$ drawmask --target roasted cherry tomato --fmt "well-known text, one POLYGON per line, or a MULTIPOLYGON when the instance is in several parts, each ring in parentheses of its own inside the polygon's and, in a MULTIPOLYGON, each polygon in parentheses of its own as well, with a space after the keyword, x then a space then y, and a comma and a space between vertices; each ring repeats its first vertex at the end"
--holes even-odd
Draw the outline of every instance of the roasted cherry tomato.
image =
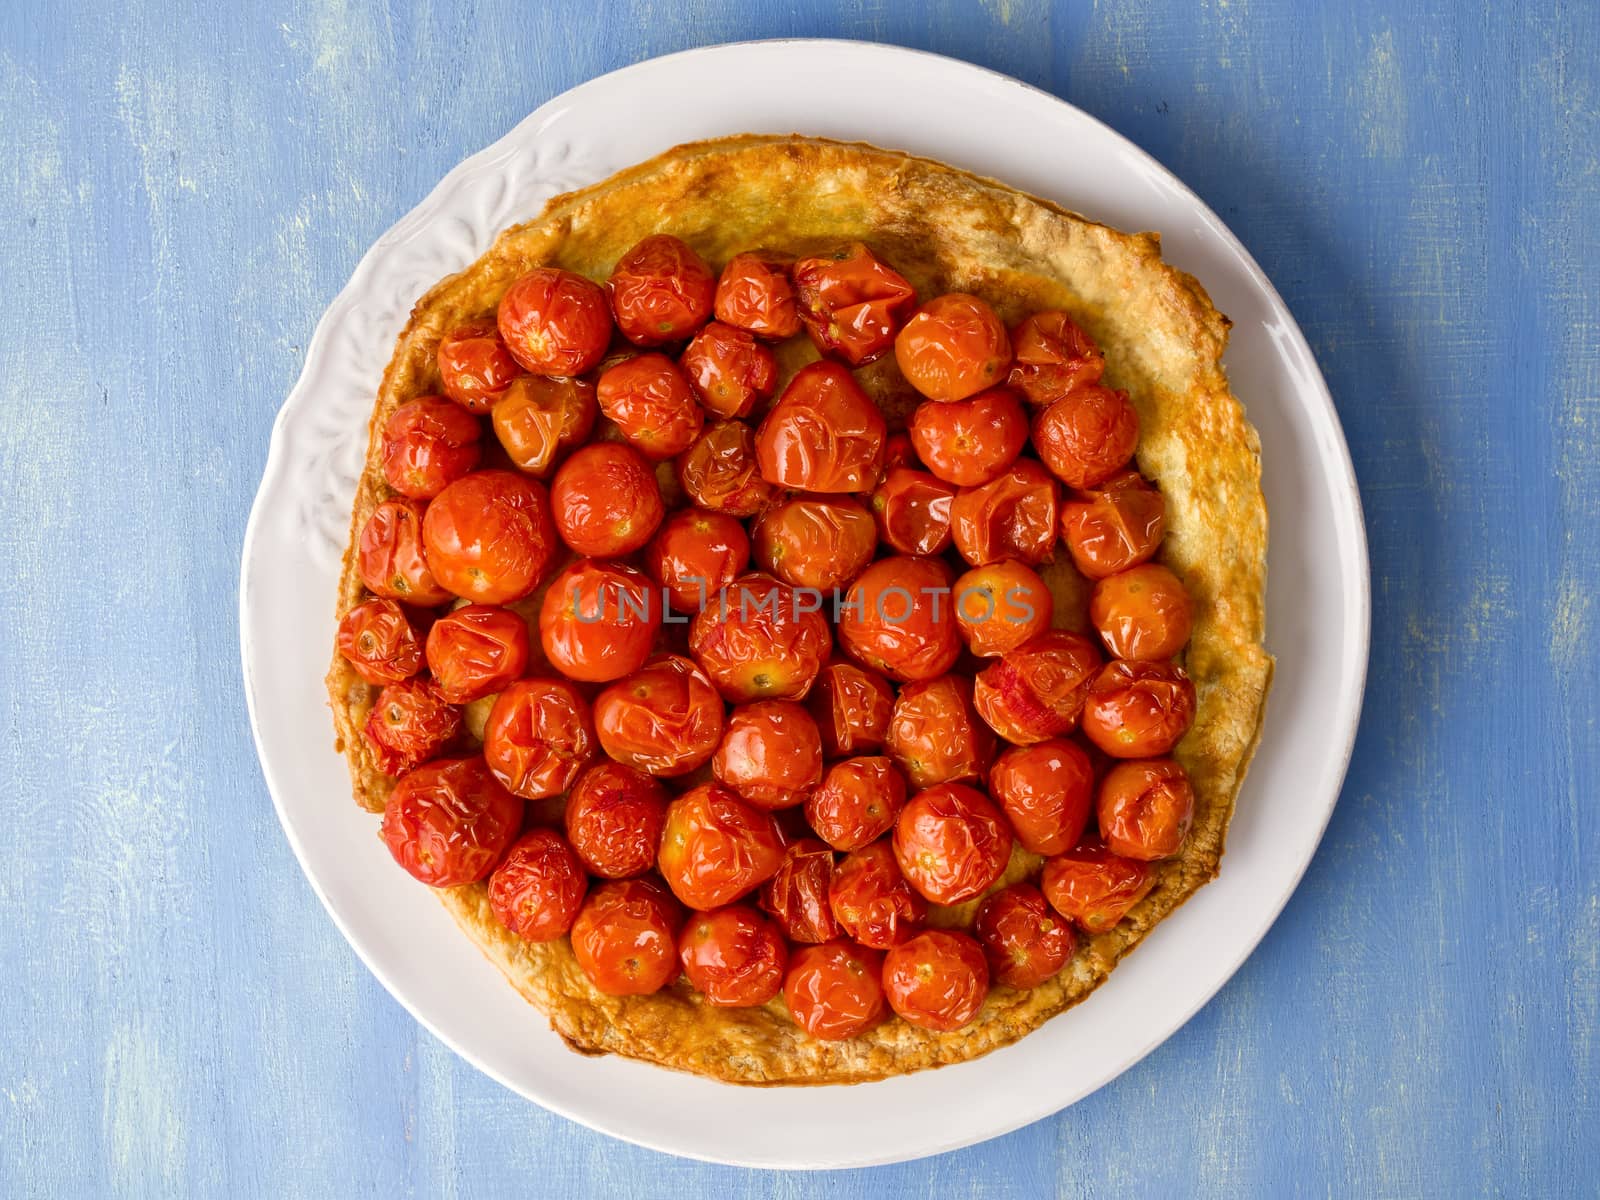
POLYGON ((778 487, 821 493, 869 492, 880 474, 887 427, 881 411, 846 368, 837 363, 825 361, 809 364, 796 373, 762 422, 756 434, 757 459, 762 477, 778 487))
POLYGON ((927 917, 927 903, 902 874, 889 839, 883 838, 847 855, 835 865, 829 895, 833 915, 845 932, 863 945, 884 950, 906 941, 922 927, 927 917))
POLYGON ((744 802, 730 790, 718 784, 704 784, 678 796, 669 804, 658 856, 658 869, 678 899, 693 909, 710 910, 732 902, 750 892, 775 874, 783 859, 784 850, 780 830, 771 814, 744 802))
POLYGON ((570 930, 574 958, 590 982, 602 992, 612 995, 637 995, 654 993, 673 981, 681 972, 676 940, 684 919, 683 911, 664 887, 651 879, 628 879, 602 883, 591 890, 570 930))
POLYGON ((602 878, 624 878, 642 874, 654 867, 669 800, 664 785, 648 774, 603 758, 582 770, 568 795, 565 810, 566 834, 585 869, 602 878))
POLYGON ((572 454, 557 471, 550 492, 556 530, 564 542, 577 553, 590 556, 622 556, 638 550, 650 540, 664 517, 665 507, 653 469, 637 451, 626 445, 612 442, 591 443, 572 454))
POLYGON ((1009 384, 1021 390, 1033 404, 1044 406, 1060 399, 1079 387, 1099 384, 1104 366, 1104 358, 1092 339, 1062 311, 1043 311, 1026 318, 1010 333, 1014 362, 1008 377, 1009 384))
POLYGON ((912 416, 909 437, 918 456, 934 475, 952 484, 964 487, 981 486, 996 478, 1014 463, 1029 438, 1029 424, 1021 401, 1013 390, 999 386, 954 403, 925 402, 917 407, 912 416))
POLYGON ((503 604, 526 596, 539 583, 557 547, 546 493, 541 485, 514 471, 490 470, 472 473, 452 483, 429 504, 422 530, 428 565, 441 585, 462 598, 486 604, 503 604))
POLYGON ((753 554, 758 566, 792 586, 817 590, 830 590, 847 584, 871 561, 878 541, 876 525, 868 509, 852 497, 794 496, 767 509, 753 525, 753 554))
POLYGON ((980 298, 964 293, 947 293, 925 304, 910 318, 895 339, 895 360, 907 382, 931 401, 960 401, 1002 381, 1011 363, 1011 348, 1006 328, 991 306, 980 298))
POLYGON ((961 489, 952 504, 952 535, 957 550, 971 566, 980 566, 1012 558, 1034 566, 1051 558, 1057 536, 1058 486, 1051 474, 1033 460, 1019 459, 1007 470, 983 486, 961 489))
POLYGON ((1014 834, 1001 811, 985 794, 965 784, 951 783, 924 789, 913 796, 899 815, 893 839, 895 856, 907 880, 922 896, 937 904, 952 904, 977 896, 999 878, 1010 860, 1014 834))
POLYGON ((1188 641, 1192 627, 1192 604, 1186 589, 1174 573, 1159 564, 1145 563, 1097 582, 1090 597, 1090 618, 1109 652, 1117 658, 1145 661, 1167 660, 1176 655, 1188 641))
POLYGON ((995 755, 995 738, 987 725, 980 719, 973 705, 973 682, 965 675, 948 675, 904 685, 896 701, 887 733, 886 750, 916 788, 951 782, 975 782, 982 779, 995 755))
POLYGON ((715 321, 703 327, 690 342, 680 360, 679 366, 705 410, 723 418, 748 417, 759 402, 771 396, 776 384, 776 363, 772 350, 756 341, 751 332, 715 321))
POLYGON ((1062 534, 1077 570, 1089 579, 1101 579, 1146 561, 1156 553, 1165 531, 1165 503, 1160 493, 1149 486, 1136 471, 1126 471, 1107 479, 1099 490, 1082 494, 1082 498, 1065 500, 1061 507, 1062 534))
POLYGON ((694 771, 710 760, 721 738, 723 726, 723 703, 707 675, 691 660, 674 654, 655 655, 641 670, 605 688, 594 701, 596 729, 603 750, 616 761, 660 777, 673 777, 694 771))
POLYGON ((760 888, 760 906, 769 912, 790 941, 802 943, 819 943, 839 937, 842 932, 830 908, 829 893, 834 867, 834 853, 816 838, 803 837, 789 843, 777 872, 760 888))
POLYGON ((402 497, 389 499, 378 504, 362 528, 357 545, 357 568, 365 586, 378 596, 420 606, 434 606, 449 600, 452 595, 436 578, 424 553, 425 505, 419 501, 402 497))
POLYGON ((732 905, 712 912, 692 914, 679 936, 679 955, 689 984, 704 995, 710 1005, 722 1007, 745 1007, 765 1004, 781 991, 788 960, 788 946, 775 924, 747 905, 732 905))
POLYGON ((896 467, 885 472, 872 498, 872 509, 878 532, 884 542, 901 554, 928 556, 940 554, 951 545, 950 510, 957 489, 927 472, 906 467, 896 467))
POLYGON ((491 419, 496 436, 511 461, 522 470, 544 478, 559 458, 585 442, 593 430, 598 411, 594 385, 583 379, 524 375, 513 382, 492 410, 491 419))
POLYGON ((507 290, 498 307, 498 329, 508 351, 522 368, 539 375, 578 377, 595 367, 605 355, 612 335, 612 320, 604 291, 593 282, 573 272, 542 266, 521 277, 507 290))
POLYGON ((661 526, 646 551, 646 563, 653 578, 661 585, 674 610, 694 614, 748 568, 751 550, 750 539, 740 521, 725 513, 686 509, 672 514, 661 526))
POLYGON ((431 680, 413 679, 384 686, 374 703, 365 726, 365 733, 374 750, 380 770, 389 775, 397 775, 438 755, 461 728, 461 712, 441 697, 431 680))
POLYGON ((670 458, 687 450, 701 431, 705 416, 681 370, 664 354, 646 353, 622 361, 602 372, 596 389, 600 410, 634 447, 655 461, 670 458))
POLYGON ((924 931, 911 940, 886 952, 883 970, 883 985, 886 998, 894 1012, 909 1023, 939 1032, 952 1032, 970 1023, 979 1013, 989 989, 989 967, 982 948, 972 936, 951 930, 935 929, 924 931))
POLYGON ((752 572, 735 580, 702 609, 690 626, 689 649, 726 699, 735 704, 764 699, 804 699, 830 653, 831 639, 828 623, 819 610, 822 599, 813 593, 801 593, 768 576, 752 572))
POLYGON ((970 570, 957 579, 953 589, 954 611, 958 627, 970 651, 980 657, 994 657, 1016 648, 1051 627, 1054 610, 1053 597, 1047 585, 1035 571, 1020 562, 1006 560, 970 570))
POLYGON ((460 407, 438 397, 427 396, 399 406, 384 426, 381 449, 385 479, 393 489, 405 496, 422 499, 433 498, 450 483, 474 469, 481 455, 481 424, 460 407))
POLYGON ((792 953, 783 991, 793 1021, 810 1036, 823 1040, 838 1041, 857 1036, 880 1024, 887 1013, 881 984, 882 954, 840 939, 819 945, 799 947, 792 953))
POLYGON ((1145 863, 1117 855, 1105 847, 1098 838, 1089 838, 1075 848, 1045 861, 1041 879, 1042 891, 1053 908, 1092 935, 1111 930, 1153 887, 1156 875, 1145 863))
POLYGON ((890 758, 882 756, 863 756, 843 760, 832 765, 819 786, 806 801, 805 814, 809 825, 824 841, 837 850, 848 852, 858 850, 890 832, 908 797, 905 780, 890 758))
POLYGON ((468 758, 435 760, 401 775, 390 794, 382 822, 382 835, 394 859, 417 880, 434 887, 452 887, 474 882, 488 875, 514 840, 522 822, 524 803, 496 781, 480 755, 468 758))
POLYGON ((1102 779, 1096 803, 1099 832, 1109 851, 1144 862, 1168 858, 1177 853, 1192 823, 1196 799, 1186 772, 1175 760, 1165 758, 1119 762, 1102 779))
POLYGON ((1032 437, 1036 452, 1050 470, 1070 487, 1081 489, 1097 487, 1128 464, 1138 446, 1139 419, 1125 392, 1094 385, 1081 387, 1047 407, 1034 421, 1032 437))
POLYGON ((712 310, 717 280, 703 260, 683 241, 671 235, 657 234, 642 239, 618 261, 606 285, 617 326, 625 337, 639 345, 654 346, 687 338, 707 320, 712 310))
POLYGON ((854 242, 828 255, 799 259, 792 269, 800 316, 819 352, 834 355, 856 367, 875 360, 891 348, 897 332, 916 306, 915 291, 909 282, 880 259, 865 244, 854 242))
POLYGON ((709 425, 684 454, 680 455, 675 463, 678 479, 684 491, 698 507, 738 517, 748 517, 760 511, 772 495, 772 486, 761 476, 756 455, 754 432, 742 421, 726 421, 709 425))
POLYGON ((758 252, 743 252, 729 261, 719 279, 714 299, 716 320, 770 340, 782 340, 800 332, 800 322, 793 286, 789 278, 790 259, 758 252))
POLYGON ((914 469, 920 469, 922 465, 916 455, 909 436, 904 430, 890 432, 884 442, 883 466, 879 481, 886 477, 887 473, 896 468, 904 467, 914 469))
POLYGON ((570 932, 588 891, 588 878, 571 846, 555 830, 540 828, 531 830, 515 842, 489 878, 488 895, 491 910, 505 927, 525 941, 547 942, 570 932))
POLYGON ((572 684, 562 679, 537 678, 515 682, 500 692, 489 715, 483 739, 484 758, 495 775, 509 790, 528 799, 541 799, 563 794, 596 751, 596 739, 588 703, 572 684))
POLYGON ((1185 671, 1175 663, 1115 661, 1105 665, 1092 683, 1081 718, 1083 731, 1092 743, 1109 756, 1120 758, 1151 758, 1167 754, 1177 745, 1194 720, 1197 700, 1196 689, 1185 671))
POLYGON ((974 704, 979 714, 1002 738, 1019 745, 1033 744, 1071 732, 1076 726, 1091 684, 1103 661, 1092 640, 1066 630, 1048 631, 998 658, 980 672, 974 679, 974 704))
POLYGON ((532 647, 527 623, 516 613, 500 606, 472 604, 454 610, 434 623, 426 639, 426 652, 429 668, 442 697, 451 704, 464 704, 500 690, 525 673, 532 647))
POLYGON ((390 599, 375 598, 354 606, 341 619, 337 636, 337 649, 362 679, 374 685, 396 683, 416 675, 424 663, 423 639, 398 603, 390 599))
POLYGON ((1029 883, 1019 883, 995 892, 984 900, 977 913, 974 931, 984 949, 993 981, 1020 990, 1035 988, 1058 973, 1075 954, 1077 940, 1070 923, 1053 911, 1038 888, 1029 883))
POLYGON ((802 805, 822 778, 823 754, 817 723, 803 706, 792 701, 760 701, 735 708, 728 717, 721 742, 711 763, 715 778, 755 807, 773 810, 802 805))
POLYGON ((553 580, 542 600, 539 618, 540 644, 550 664, 567 677, 588 682, 609 682, 638 670, 649 657, 664 619, 660 596, 641 572, 620 563, 582 558, 568 567, 553 580))
POLYGON ((935 677, 949 670, 961 653, 961 638, 953 616, 950 592, 952 573, 941 560, 897 555, 878 560, 861 573, 851 585, 841 605, 838 624, 841 646, 857 660, 898 680, 911 681, 935 677))
POLYGON ((1052 739, 1035 745, 1009 748, 997 758, 989 774, 989 794, 1000 804, 1023 848, 1044 856, 1060 854, 1078 844, 1087 825, 1094 797, 1094 773, 1089 756, 1078 744, 1062 739, 1052 739))
POLYGON ((893 688, 881 674, 844 659, 837 659, 824 666, 807 701, 813 716, 817 721, 826 757, 838 757, 881 748, 886 735, 895 696, 893 688))
POLYGON ((471 414, 486 414, 519 373, 517 364, 502 341, 493 321, 471 323, 455 329, 441 339, 437 352, 437 364, 446 396, 471 414))

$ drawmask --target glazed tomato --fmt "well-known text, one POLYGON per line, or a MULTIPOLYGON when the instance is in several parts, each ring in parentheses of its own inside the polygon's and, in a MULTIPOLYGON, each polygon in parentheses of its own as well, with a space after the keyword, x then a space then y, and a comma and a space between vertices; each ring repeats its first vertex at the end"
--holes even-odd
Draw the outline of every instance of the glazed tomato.
POLYGON ((679 937, 679 955, 688 983, 704 995, 709 1004, 721 1007, 745 1007, 766 1004, 781 990, 789 956, 785 939, 773 923, 748 905, 734 905, 689 917, 679 937))
POLYGON ((1110 852, 1145 862, 1167 858, 1177 853, 1191 825, 1196 798, 1186 772, 1175 760, 1165 758, 1120 762, 1113 766, 1101 781, 1096 808, 1100 834, 1110 852))
POLYGON ((640 669, 649 657, 664 620, 660 598, 642 573, 621 563, 584 559, 570 565, 553 580, 542 600, 539 618, 540 644, 549 663, 568 678, 589 682, 610 682, 640 669))
POLYGON ((604 356, 612 335, 612 320, 604 291, 597 284, 575 273, 550 267, 538 267, 518 279, 503 296, 498 307, 498 328, 506 348, 519 365, 536 375, 579 376, 594 368, 604 356))
POLYGON ((481 425, 459 406, 429 395, 399 406, 386 422, 382 436, 381 453, 385 478, 392 488, 403 495, 420 499, 430 499, 476 466, 481 454, 481 425))
POLYGON ((940 554, 951 545, 950 510, 956 489, 930 473, 906 467, 895 467, 885 472, 872 498, 872 511, 877 523, 878 534, 885 543, 901 554, 928 556, 940 554))
POLYGON ((518 681, 500 692, 488 718, 483 738, 483 755, 493 773, 509 790, 527 799, 543 799, 564 793, 596 751, 596 741, 589 704, 571 683, 561 679, 540 678, 518 681))
POLYGON ((452 887, 474 882, 488 875, 514 840, 522 822, 524 803, 496 781, 480 755, 468 758, 435 760, 401 775, 390 794, 382 822, 382 835, 394 859, 417 880, 434 887, 452 887))
POLYGON ((833 852, 816 838, 803 837, 789 843, 778 871, 760 888, 760 905, 771 915, 790 941, 805 943, 824 942, 840 936, 841 930, 830 908, 829 893, 834 867, 833 852))
POLYGON ((592 431, 598 414, 594 385, 583 379, 524 375, 515 380, 492 410, 491 419, 495 435, 511 461, 522 470, 541 477, 548 474, 559 457, 585 442, 592 431))
POLYGON ((986 485, 961 489, 952 504, 952 535, 957 550, 971 566, 981 566, 1012 558, 1034 566, 1051 558, 1057 535, 1058 486, 1050 473, 1033 460, 1021 459, 986 485))
POLYGON ((1094 774, 1089 755, 1079 746, 1064 739, 1054 739, 1033 745, 1006 749, 996 760, 989 774, 989 794, 1000 804, 1021 845, 1030 852, 1047 856, 1060 854, 1078 844, 1087 825, 1094 795, 1094 774))
POLYGON ((1081 387, 1047 407, 1034 421, 1032 436, 1036 452, 1050 470, 1070 487, 1081 489, 1096 487, 1127 465, 1138 446, 1139 419, 1125 392, 1094 385, 1081 387))
POLYGON ((729 421, 711 424, 676 462, 677 476, 684 491, 698 507, 738 517, 752 516, 764 507, 772 493, 772 486, 761 476, 756 456, 754 432, 741 421, 729 421))
POLYGON ((365 733, 374 750, 379 769, 388 775, 397 775, 438 755, 461 728, 461 713, 442 698, 430 680, 413 679, 384 686, 374 703, 365 726, 365 733))
POLYGON ((776 362, 771 349, 755 340, 751 332, 715 321, 704 326, 685 349, 679 364, 695 395, 707 411, 724 418, 748 417, 759 402, 771 396, 776 384, 776 362))
POLYGON ((800 947, 792 954, 784 985, 784 997, 793 1020, 806 1033, 821 1040, 838 1041, 858 1036, 882 1022, 886 1014, 881 982, 882 954, 840 939, 819 945, 800 947))
POLYGON ((776 486, 797 490, 826 493, 870 491, 880 473, 887 427, 881 411, 846 368, 837 363, 824 361, 807 365, 796 373, 762 422, 756 434, 757 459, 762 477, 776 486))
POLYGON ((1053 596, 1039 574, 1020 562, 1006 560, 970 570, 957 579, 953 589, 955 619, 970 652, 981 657, 992 657, 1004 654, 1050 628, 1054 611, 1053 596))
POLYGON ((447 614, 432 625, 426 640, 426 658, 441 697, 451 704, 463 704, 498 691, 525 673, 532 647, 527 624, 518 614, 502 607, 489 605, 466 605, 447 614))
POLYGON ((982 946, 970 935, 950 930, 930 929, 886 953, 883 969, 883 987, 887 1001, 894 1012, 909 1023, 939 1032, 952 1032, 970 1023, 979 1013, 989 989, 989 968, 982 946))
POLYGON ((1009 862, 1013 841, 1012 831, 1000 809, 985 794, 965 784, 951 783, 924 789, 910 799, 897 820, 893 841, 895 856, 908 882, 932 903, 952 904, 977 896, 999 878, 1009 862))
POLYGON ((679 795, 669 804, 658 855, 658 869, 677 898, 693 909, 708 910, 728 904, 755 889, 777 872, 785 853, 779 828, 771 814, 743 802, 730 790, 717 784, 705 784, 679 795))
POLYGON ((605 688, 595 700, 593 709, 598 737, 605 752, 616 761, 660 777, 673 777, 693 771, 709 762, 722 736, 724 705, 706 674, 691 660, 675 654, 655 655, 641 670, 605 688))
POLYGON ((823 754, 818 726, 806 708, 792 701, 761 701, 735 708, 728 717, 723 736, 712 762, 714 777, 749 803, 769 811, 803 804, 822 778, 823 754))
POLYGON ((487 413, 519 373, 518 366, 502 341, 493 321, 467 323, 442 337, 437 350, 437 364, 444 394, 471 414, 487 413))
POLYGON ((671 235, 659 234, 646 237, 619 259, 606 285, 617 326, 624 336, 637 344, 651 346, 685 339, 706 321, 712 310, 717 280, 700 256, 683 241, 671 235))
POLYGON ((635 448, 655 460, 668 459, 688 449, 700 432, 705 416, 681 370, 664 354, 648 353, 623 360, 602 373, 596 388, 600 410, 635 448))
POLYGON ((950 403, 924 402, 912 414, 909 437, 918 456, 935 476, 961 487, 981 486, 996 478, 1015 462, 1028 439, 1029 425, 1022 403, 1012 390, 999 386, 962 401, 950 403))
POLYGON ((863 945, 883 950, 910 939, 927 919, 927 904, 902 874, 889 839, 884 838, 847 855, 835 865, 829 892, 829 900, 833 915, 845 932, 863 945))
POLYGON ((757 565, 792 586, 826 591, 849 583, 872 559, 878 540, 875 522, 867 508, 853 498, 795 496, 766 510, 753 526, 753 551, 757 565))
POLYGON ((903 377, 919 392, 935 402, 960 401, 1002 381, 1011 363, 1011 348, 1006 328, 991 306, 980 298, 964 293, 947 293, 927 303, 913 315, 895 338, 895 357, 903 377))
POLYGON ((1160 493, 1149 486, 1135 470, 1112 476, 1099 490, 1083 494, 1083 498, 1066 500, 1061 507, 1062 537, 1079 572, 1091 579, 1101 579, 1146 561, 1156 553, 1165 531, 1165 503, 1160 493))
POLYGON ((434 606, 449 600, 452 594, 437 581, 424 554, 425 507, 422 502, 408 498, 393 498, 379 503, 363 526, 357 545, 357 568, 365 586, 378 596, 420 606, 434 606))
POLYGON ((856 241, 828 255, 802 258, 793 265, 792 273, 800 317, 820 353, 837 356, 854 367, 876 360, 891 348, 898 330, 916 306, 915 290, 907 280, 882 261, 865 245, 856 241))
POLYGON ((952 613, 949 591, 953 574, 940 559, 896 556, 877 560, 855 579, 842 602, 838 623, 840 641, 845 650, 862 663, 904 682, 936 677, 949 670, 960 654, 961 638, 952 613))
POLYGON ((1104 366, 1104 358, 1092 339, 1062 311, 1044 311, 1025 318, 1011 333, 1014 362, 1008 377, 1009 384, 1021 390, 1033 404, 1044 406, 1054 402, 1080 387, 1099 384, 1104 366))
POLYGON ((514 471, 490 470, 472 473, 450 484, 428 507, 422 530, 428 565, 441 585, 464 599, 487 604, 501 604, 522 598, 536 587, 557 548, 546 492, 541 485, 514 471))
POLYGON ((565 827, 574 851, 587 871, 603 878, 624 878, 642 874, 654 867, 669 800, 664 786, 652 776, 603 758, 581 772, 568 795, 565 810, 565 827))
POLYGON ((588 980, 602 992, 612 995, 637 995, 654 993, 673 981, 681 973, 676 940, 684 918, 682 910, 665 888, 651 879, 628 879, 602 883, 591 890, 571 928, 571 943, 575 959, 588 980))
POLYGON ((562 540, 577 553, 590 556, 622 556, 638 550, 650 540, 664 517, 665 507, 653 469, 638 452, 625 444, 597 441, 574 452, 557 471, 550 490, 555 526, 562 540))
POLYGON ((980 781, 995 755, 995 740, 988 726, 980 719, 973 705, 973 682, 965 675, 949 675, 905 685, 897 698, 887 733, 886 748, 914 787, 923 788, 942 783, 980 781))
POLYGON ((489 878, 488 895, 491 910, 504 926, 525 941, 544 942, 566 935, 572 927, 588 889, 588 878, 569 843, 552 829, 540 828, 529 831, 515 842, 489 878))
POLYGON ((1132 660, 1153 661, 1173 658, 1188 641, 1192 627, 1192 602, 1182 583, 1167 567, 1148 562, 1097 582, 1090 597, 1090 618, 1107 649, 1115 657, 1132 660))
POLYGON ((782 340, 800 332, 800 322, 793 286, 789 278, 789 259, 757 252, 743 252, 731 259, 722 272, 714 297, 714 312, 718 321, 770 340, 782 340))
POLYGON ((1069 733, 1076 727, 1090 686, 1103 661, 1093 642, 1078 633, 1063 630, 1045 632, 995 660, 974 678, 974 704, 979 714, 1002 738, 1019 745, 1031 744, 1069 733))
POLYGON ((1074 849, 1046 861, 1041 878, 1041 889, 1053 908, 1092 935, 1111 930, 1154 886, 1154 872, 1145 863, 1120 856, 1108 850, 1098 838, 1090 838, 1074 849))
POLYGON ((804 699, 832 649, 828 623, 818 609, 820 597, 795 592, 792 588, 763 574, 751 573, 738 578, 702 609, 690 627, 689 648, 726 700, 738 704, 763 699, 804 699))
POLYGON ((982 946, 994 981, 1019 990, 1034 988, 1057 974, 1076 953, 1076 937, 1070 924, 1053 911, 1038 888, 1029 883, 1019 883, 996 892, 984 900, 977 913, 974 931, 982 946))
POLYGON ((1196 689, 1185 671, 1175 663, 1115 661, 1105 665, 1092 683, 1082 715, 1083 732, 1096 747, 1114 758, 1150 758, 1168 754, 1192 725, 1196 709, 1196 689))
POLYGON ((341 620, 337 635, 337 649, 364 681, 377 685, 396 683, 416 675, 424 664, 423 639, 401 608, 394 600, 375 598, 352 607, 341 620))
POLYGON ((673 608, 681 612, 694 613, 748 568, 751 553, 750 540, 741 522, 725 513, 685 509, 673 514, 661 525, 646 551, 646 562, 651 575, 662 587, 673 608))
POLYGON ((922 465, 916 455, 908 433, 902 430, 891 432, 884 441, 883 468, 878 481, 886 477, 888 472, 896 468, 903 467, 919 470, 922 465))
POLYGON ((817 721, 826 757, 836 757, 882 748, 894 702, 894 689, 882 675, 847 660, 838 659, 824 666, 807 701, 813 716, 817 721))
POLYGON ((847 852, 861 849, 890 831, 907 798, 905 780, 890 758, 882 756, 863 756, 843 760, 832 765, 820 785, 806 801, 805 813, 808 824, 826 842, 835 849, 847 852))

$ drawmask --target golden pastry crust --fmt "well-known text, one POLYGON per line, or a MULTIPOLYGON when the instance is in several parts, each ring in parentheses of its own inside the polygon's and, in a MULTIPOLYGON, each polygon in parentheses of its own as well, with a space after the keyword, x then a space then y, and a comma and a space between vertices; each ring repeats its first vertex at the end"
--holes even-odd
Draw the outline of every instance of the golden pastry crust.
MULTIPOLYGON (((944 1036, 893 1019, 857 1039, 836 1043, 813 1040, 792 1024, 780 998, 760 1009, 711 1008, 681 982, 649 997, 610 997, 593 988, 579 970, 567 941, 525 944, 493 918, 483 884, 439 892, 460 925, 575 1050, 617 1054, 745 1084, 818 1084, 862 1081, 967 1060, 1014 1041, 1085 997, 1155 925, 1216 873, 1233 804, 1258 735, 1273 663, 1263 647, 1266 532, 1257 436, 1229 388, 1220 362, 1229 327, 1195 279, 1162 262, 1156 234, 1124 234, 1012 189, 941 164, 871 147, 798 137, 743 136, 682 146, 582 191, 556 198, 537 219, 506 231, 477 263, 434 287, 415 307, 378 392, 338 598, 339 616, 365 597, 352 555, 356 533, 388 492, 378 455, 378 430, 400 403, 439 390, 435 354, 440 336, 460 323, 493 313, 504 289, 531 267, 550 263, 602 280, 620 255, 650 232, 681 236, 716 268, 738 251, 758 247, 803 254, 862 239, 911 280, 922 298, 957 289, 985 297, 1009 324, 1041 308, 1066 309, 1104 348, 1108 383, 1127 390, 1142 420, 1138 464, 1167 497, 1168 530, 1160 558, 1182 578, 1194 600, 1195 622, 1186 664, 1199 692, 1196 721, 1176 752, 1198 796, 1194 825, 1179 857, 1156 865, 1157 885, 1114 930, 1087 939, 1062 974, 1027 992, 996 986, 972 1026, 944 1036)), ((358 802, 380 811, 394 782, 379 771, 360 731, 376 693, 336 654, 327 680, 340 749, 348 756, 358 802)), ((887 357, 859 375, 896 425, 917 402, 887 357)), ((1046 574, 1058 596, 1058 624, 1085 629, 1087 587, 1062 557, 1046 574)), ((969 924, 976 902, 934 912, 939 924, 969 924)), ((1039 860, 1018 850, 1005 877, 1011 882, 1036 870, 1039 860)), ((790 372, 811 355, 800 340, 780 356, 790 372)), ((467 725, 481 730, 481 714, 469 711, 467 725)))

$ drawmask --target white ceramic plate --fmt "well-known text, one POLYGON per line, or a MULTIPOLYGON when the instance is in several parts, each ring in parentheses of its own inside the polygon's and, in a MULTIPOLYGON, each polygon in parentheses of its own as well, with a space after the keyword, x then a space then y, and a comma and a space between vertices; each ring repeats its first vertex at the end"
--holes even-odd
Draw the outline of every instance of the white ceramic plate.
POLYGON ((1317 846, 1344 777, 1358 719, 1368 647, 1369 587, 1363 524, 1349 455, 1323 379, 1292 316, 1241 244, 1193 194, 1143 152, 1074 107, 1004 76, 927 54, 855 42, 787 41, 712 47, 648 61, 589 82, 548 102, 495 144, 465 161, 370 250, 316 329, 301 378, 279 415, 243 550, 240 603, 244 678, 262 766, 290 844, 335 922, 379 979, 425 1026, 479 1068, 528 1098, 600 1131, 674 1153, 738 1164, 780 1167, 842 1167, 914 1158, 984 1140, 1056 1112, 1115 1077, 1176 1031, 1238 969, 1285 904, 1317 846), (732 133, 795 131, 904 149, 989 175, 1125 230, 1160 230, 1168 259, 1198 277, 1235 324, 1226 366, 1261 436, 1271 522, 1268 641, 1279 662, 1267 725, 1233 822, 1220 877, 1164 922, 1088 1001, 1010 1047, 971 1063, 855 1087, 742 1089, 614 1058, 573 1055, 455 927, 436 900, 391 863, 368 815, 351 804, 345 763, 334 754, 322 680, 330 653, 336 580, 374 392, 412 303, 435 281, 470 264, 506 225, 531 217, 552 194, 592 182, 681 142, 732 133))

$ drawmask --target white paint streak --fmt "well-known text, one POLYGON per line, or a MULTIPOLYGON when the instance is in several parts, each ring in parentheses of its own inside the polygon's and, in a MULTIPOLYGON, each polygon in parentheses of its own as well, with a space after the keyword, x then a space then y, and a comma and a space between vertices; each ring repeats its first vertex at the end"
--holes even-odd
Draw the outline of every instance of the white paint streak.
POLYGON ((1405 153, 1406 83, 1397 54, 1392 29, 1387 29, 1372 37, 1365 64, 1354 85, 1353 97, 1356 103, 1366 138, 1366 149, 1369 156, 1397 160, 1405 153))
POLYGON ((180 1090, 175 1068, 164 1055, 148 1028, 125 1024, 116 1028, 105 1051, 102 1114, 103 1137, 111 1176, 125 1192, 149 1192, 158 1178, 170 1187, 181 1179, 187 1145, 178 1102, 180 1090))

